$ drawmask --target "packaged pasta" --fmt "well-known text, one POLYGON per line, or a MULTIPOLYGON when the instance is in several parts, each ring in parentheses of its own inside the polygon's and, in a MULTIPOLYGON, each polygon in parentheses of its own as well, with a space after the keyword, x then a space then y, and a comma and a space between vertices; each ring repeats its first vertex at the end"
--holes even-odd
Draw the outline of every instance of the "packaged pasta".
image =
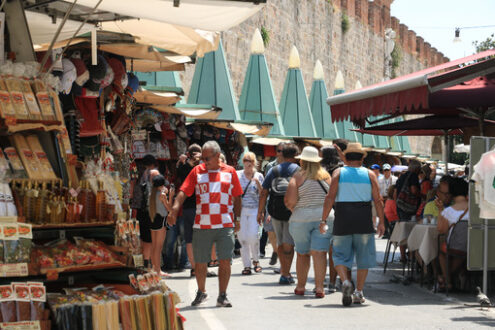
POLYGON ((35 68, 31 65, 26 64, 23 76, 20 78, 22 87, 22 90, 29 113, 30 119, 37 120, 41 120, 42 118, 39 105, 31 87, 30 81, 34 73, 35 68))
POLYGON ((23 89, 23 84, 21 80, 24 70, 23 65, 18 63, 13 65, 12 74, 8 74, 5 80, 6 85, 11 97, 16 114, 16 119, 29 119, 30 117, 29 113, 24 96, 23 89))
POLYGON ((16 113, 12 102, 11 97, 4 80, 0 77, 0 114, 3 118, 7 118, 10 117, 14 118, 16 117, 16 113))
POLYGON ((27 144, 36 156, 42 168, 41 173, 44 179, 55 179, 57 178, 53 169, 49 161, 45 152, 42 147, 37 135, 30 135, 26 137, 27 144))
POLYGON ((35 78, 32 83, 32 86, 36 95, 40 109, 41 115, 43 120, 51 121, 55 120, 55 116, 54 112, 46 84, 39 78, 35 78))

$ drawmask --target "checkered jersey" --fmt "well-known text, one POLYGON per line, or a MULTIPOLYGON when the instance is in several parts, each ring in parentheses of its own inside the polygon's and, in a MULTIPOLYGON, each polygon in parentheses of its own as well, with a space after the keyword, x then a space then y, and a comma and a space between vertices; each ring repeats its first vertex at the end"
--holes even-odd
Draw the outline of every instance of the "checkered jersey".
POLYGON ((234 168, 225 164, 221 164, 219 169, 214 171, 207 171, 204 164, 200 164, 192 170, 185 180, 180 189, 189 197, 194 193, 196 194, 196 213, 195 222, 193 228, 204 229, 213 229, 233 227, 233 197, 242 195, 243 191, 236 172, 234 168))

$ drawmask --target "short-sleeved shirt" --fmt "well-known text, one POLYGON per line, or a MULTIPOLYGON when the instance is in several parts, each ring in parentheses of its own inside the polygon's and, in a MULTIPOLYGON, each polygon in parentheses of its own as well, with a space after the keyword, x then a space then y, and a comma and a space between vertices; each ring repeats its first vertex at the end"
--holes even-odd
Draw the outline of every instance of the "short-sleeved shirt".
POLYGON ((397 179, 395 176, 391 175, 387 180, 383 174, 382 176, 378 178, 378 183, 380 191, 380 195, 383 196, 387 196, 388 194, 388 190, 390 186, 396 184, 397 179))
MULTIPOLYGON (((259 196, 261 192, 258 189, 258 185, 253 181, 248 179, 244 174, 244 170, 237 171, 237 172, 241 186, 243 190, 242 204, 242 208, 257 209, 259 205, 259 196), (247 190, 245 193, 246 188, 247 186, 247 190)), ((263 176, 260 172, 254 172, 254 178, 258 179, 261 185, 263 182, 263 176)))
POLYGON ((233 198, 242 195, 242 189, 236 172, 234 168, 222 163, 219 169, 215 170, 207 170, 204 163, 193 168, 180 188, 187 196, 192 196, 195 192, 196 196, 196 213, 195 222, 192 228, 203 229, 233 228, 233 198))
POLYGON ((424 216, 429 215, 433 216, 434 217, 438 217, 439 215, 439 211, 434 200, 427 202, 424 208, 423 214, 424 216))
MULTIPOLYGON (((177 175, 179 179, 181 184, 183 183, 193 168, 187 161, 185 164, 180 164, 177 169, 177 175)), ((192 209, 196 208, 196 198, 194 194, 193 195, 187 198, 186 199, 183 204, 183 209, 192 209)))
MULTIPOLYGON (((289 162, 284 162, 284 163, 277 165, 277 166, 279 170, 279 176, 282 177, 290 177, 300 169, 300 168, 297 164, 289 162)), ((263 189, 270 190, 272 182, 276 175, 272 172, 275 167, 272 167, 267 173, 262 185, 263 189)))

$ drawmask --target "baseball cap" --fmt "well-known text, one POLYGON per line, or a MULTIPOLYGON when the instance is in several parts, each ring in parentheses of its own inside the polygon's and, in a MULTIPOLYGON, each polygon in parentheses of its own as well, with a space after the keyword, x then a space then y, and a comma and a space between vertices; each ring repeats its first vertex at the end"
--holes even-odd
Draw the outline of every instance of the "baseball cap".
POLYGON ((386 162, 383 166, 383 170, 391 170, 391 165, 387 163, 386 162))
POLYGON ((382 168, 377 164, 373 164, 371 167, 372 170, 378 169, 379 170, 382 168))

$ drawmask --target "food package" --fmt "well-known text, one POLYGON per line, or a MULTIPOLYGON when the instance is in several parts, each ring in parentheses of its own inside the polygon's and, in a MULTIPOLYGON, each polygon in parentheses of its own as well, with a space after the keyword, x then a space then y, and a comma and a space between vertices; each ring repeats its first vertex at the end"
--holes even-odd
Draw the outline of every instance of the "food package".
POLYGON ((23 260, 21 253, 21 251, 18 233, 18 227, 16 223, 11 224, 5 224, 1 225, 2 230, 3 234, 4 244, 4 261, 6 264, 17 263, 22 262, 18 260, 23 260))
POLYGON ((34 91, 40 107, 41 115, 44 120, 52 121, 56 119, 46 84, 41 80, 41 79, 37 78, 33 80, 32 86, 34 91))
POLYGON ((4 149, 5 154, 11 166, 13 171, 14 177, 18 178, 22 178, 26 177, 27 174, 24 167, 22 163, 22 161, 14 147, 8 147, 4 149))
POLYGON ((25 263, 29 263, 31 260, 32 238, 33 238, 32 233, 32 225, 23 223, 18 223, 17 226, 18 226, 19 248, 19 257, 18 262, 25 263))
POLYGON ((20 134, 13 134, 12 139, 13 143, 18 151, 19 151, 19 155, 30 179, 34 179, 36 180, 43 179, 43 168, 37 156, 30 148, 24 136, 20 134))
POLYGON ((28 282, 30 294, 31 302, 31 321, 38 320, 44 320, 44 314, 46 298, 46 289, 43 284, 44 283, 38 282, 28 282))
POLYGON ((13 105, 10 94, 8 91, 7 87, 4 80, 0 78, 0 115, 4 118, 6 118, 10 117, 15 118, 16 116, 16 112, 13 105))
POLYGON ((10 94, 16 114, 16 119, 30 119, 29 113, 24 96, 23 89, 22 76, 24 72, 23 64, 17 63, 13 64, 12 73, 5 78, 5 82, 8 90, 10 94))
POLYGON ((2 317, 3 322, 16 322, 16 304, 14 298, 14 293, 12 285, 0 285, 0 306, 2 317))
POLYGON ((49 95, 53 103, 54 107, 55 120, 57 120, 61 122, 64 122, 64 120, 62 108, 58 94, 54 91, 50 89, 49 91, 49 95))
POLYGON ((25 283, 13 283, 14 297, 16 304, 16 316, 17 322, 24 321, 31 321, 31 310, 30 297, 29 286, 25 283))
POLYGON ((57 178, 44 150, 43 149, 37 135, 30 135, 26 137, 27 144, 37 157, 41 165, 42 169, 42 175, 44 179, 55 179, 57 178))

